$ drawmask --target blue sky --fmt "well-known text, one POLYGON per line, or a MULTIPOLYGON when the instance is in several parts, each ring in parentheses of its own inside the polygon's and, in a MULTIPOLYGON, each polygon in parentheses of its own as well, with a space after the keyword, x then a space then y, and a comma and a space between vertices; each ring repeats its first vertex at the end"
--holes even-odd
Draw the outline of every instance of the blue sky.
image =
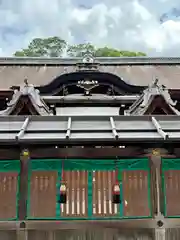
POLYGON ((180 9, 180 4, 179 0, 93 0, 13 0, 0 0, 0 56, 11 56, 13 52, 27 46, 30 41, 36 37, 59 36, 63 38, 70 44, 84 42, 90 42, 98 46, 108 46, 126 50, 143 51, 147 53, 151 56, 180 56, 179 45, 180 47, 180 20, 171 16, 166 18, 164 23, 160 23, 160 18, 163 13, 168 13, 172 8, 176 8, 180 9))

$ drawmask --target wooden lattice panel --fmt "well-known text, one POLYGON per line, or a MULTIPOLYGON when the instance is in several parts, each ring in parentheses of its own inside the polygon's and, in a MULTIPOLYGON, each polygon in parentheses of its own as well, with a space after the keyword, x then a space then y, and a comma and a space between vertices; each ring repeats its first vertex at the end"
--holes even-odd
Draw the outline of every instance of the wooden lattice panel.
POLYGON ((17 212, 17 199, 18 181, 18 174, 16 173, 10 172, 2 173, 1 171, 0 176, 0 219, 9 219, 16 218, 17 212))
POLYGON ((64 174, 64 178, 67 188, 67 200, 66 204, 61 204, 61 216, 64 217, 86 217, 88 212, 88 202, 87 198, 88 194, 87 195, 88 187, 88 176, 87 171, 65 171, 64 174))
POLYGON ((57 179, 57 175, 58 175, 56 171, 33 171, 31 176, 30 191, 30 217, 39 217, 46 218, 55 217, 56 215, 56 195, 57 191, 56 187, 57 179))
POLYGON ((128 217, 133 216, 149 216, 150 214, 149 204, 148 199, 148 173, 147 171, 139 170, 134 170, 130 171, 123 171, 122 177, 123 193, 124 216, 128 217))
POLYGON ((164 174, 166 199, 166 207, 167 215, 170 216, 175 216, 180 215, 180 206, 179 202, 180 198, 180 170, 168 170, 170 171, 165 171, 164 174))
POLYGON ((93 171, 93 215, 96 216, 110 216, 117 215, 117 214, 119 211, 119 205, 117 204, 113 204, 112 199, 112 191, 113 185, 115 182, 116 175, 115 171, 93 171))

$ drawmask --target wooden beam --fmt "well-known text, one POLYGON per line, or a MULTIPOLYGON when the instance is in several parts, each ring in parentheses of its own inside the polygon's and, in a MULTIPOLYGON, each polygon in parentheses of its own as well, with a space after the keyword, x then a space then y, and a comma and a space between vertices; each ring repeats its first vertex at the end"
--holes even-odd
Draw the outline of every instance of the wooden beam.
POLYGON ((1 148, 0 151, 0 160, 14 160, 14 159, 18 160, 20 158, 19 154, 20 150, 19 152, 19 146, 18 148, 14 148, 10 147, 12 148, 1 148))
POLYGON ((143 229, 154 229, 155 225, 155 221, 152 219, 123 219, 119 220, 92 220, 94 221, 88 220, 83 220, 77 221, 79 220, 67 221, 52 221, 54 220, 48 221, 36 221, 30 220, 32 221, 26 221, 26 228, 29 230, 48 230, 69 229, 92 229, 107 228, 126 229, 124 228, 143 229))
MULTIPOLYGON (((22 231, 26 229, 29 230, 43 230, 50 231, 48 230, 73 229, 95 229, 103 228, 130 229, 152 229, 156 230, 161 229, 157 227, 156 221, 153 217, 153 219, 135 219, 105 220, 93 220, 95 221, 87 220, 77 220, 71 221, 63 220, 65 221, 55 220, 42 220, 44 221, 36 220, 29 220, 25 221, 26 228, 24 229, 20 228, 21 222, 19 221, 0 221, 0 231, 5 230, 22 230, 22 231)), ((160 228, 163 229, 180 229, 180 219, 178 218, 167 218, 163 221, 165 222, 164 227, 166 228, 160 228)))
MULTIPOLYGON (((79 157, 86 158, 107 158, 119 156, 120 157, 136 157, 142 156, 144 152, 143 148, 139 147, 114 148, 104 147, 103 148, 85 147, 84 148, 78 147, 61 148, 49 147, 45 146, 43 147, 39 147, 33 148, 33 146, 30 150, 31 156, 33 158, 62 158, 66 157, 73 158, 79 157)), ((19 146, 17 146, 13 148, 9 148, 5 147, 4 148, 0 148, 0 160, 9 160, 20 159, 20 153, 19 146)))
MULTIPOLYGON (((105 147, 101 148, 87 147, 82 148, 78 147, 61 148, 57 148, 50 146, 46 146, 42 147, 32 147, 28 149, 30 149, 31 157, 34 158, 62 158, 66 157, 73 158, 79 157, 84 158, 104 158, 117 157, 115 156, 128 158, 131 157, 150 157, 151 154, 146 154, 145 155, 143 145, 142 147, 128 146, 124 148, 113 148, 105 147)), ((19 154, 20 154, 19 146, 18 145, 12 148, 12 146, 8 148, 4 146, 4 148, 3 149, 1 145, 0 152, 0 160, 11 160, 18 159, 20 158, 19 154)), ((180 148, 175 148, 175 155, 162 154, 162 157, 169 158, 174 158, 179 157, 180 159, 180 148)))
POLYGON ((66 148, 58 148, 52 147, 46 148, 48 147, 44 148, 34 148, 30 149, 31 154, 31 158, 79 158, 77 157, 84 158, 101 158, 120 157, 139 157, 144 153, 142 148, 138 147, 117 148, 107 148, 109 147, 100 148, 86 147, 82 148, 78 147, 66 148))
POLYGON ((15 230, 19 229, 19 222, 17 221, 0 221, 0 231, 5 230, 3 231, 11 230, 15 230))

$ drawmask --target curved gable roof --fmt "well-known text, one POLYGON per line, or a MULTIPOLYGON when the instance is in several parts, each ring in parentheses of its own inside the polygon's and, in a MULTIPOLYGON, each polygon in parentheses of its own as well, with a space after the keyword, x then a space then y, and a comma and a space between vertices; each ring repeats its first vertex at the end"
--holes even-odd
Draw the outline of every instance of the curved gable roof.
POLYGON ((177 101, 173 101, 171 97, 168 89, 163 85, 159 85, 158 80, 159 79, 155 79, 153 83, 144 90, 142 94, 130 107, 126 112, 126 115, 146 115, 153 114, 153 111, 158 107, 162 109, 167 114, 172 115, 170 114, 176 115, 180 115, 180 113, 176 108, 177 101))
POLYGON ((54 80, 47 84, 43 86, 39 86, 38 88, 42 95, 43 94, 54 94, 59 91, 59 89, 63 87, 65 85, 76 85, 79 80, 87 79, 92 80, 97 80, 99 84, 113 86, 122 93, 134 93, 134 94, 138 93, 144 89, 145 88, 141 86, 137 86, 128 84, 119 77, 118 76, 108 72, 93 71, 83 71, 81 72, 77 71, 79 72, 74 72, 63 74, 55 78, 54 80))
POLYGON ((31 85, 30 85, 26 82, 25 81, 25 85, 20 88, 20 90, 15 90, 11 100, 8 102, 7 107, 5 110, 0 111, 0 115, 18 115, 25 105, 27 108, 32 110, 33 114, 38 115, 50 115, 51 113, 48 107, 44 101, 41 97, 38 90, 33 87, 35 86, 31 85))

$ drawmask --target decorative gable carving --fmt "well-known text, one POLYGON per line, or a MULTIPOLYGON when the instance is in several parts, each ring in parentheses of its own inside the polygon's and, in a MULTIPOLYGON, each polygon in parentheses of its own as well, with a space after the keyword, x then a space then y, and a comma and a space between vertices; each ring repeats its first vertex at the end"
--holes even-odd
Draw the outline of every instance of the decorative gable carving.
POLYGON ((170 114, 176 115, 180 115, 180 113, 175 107, 177 102, 172 100, 168 89, 163 85, 159 85, 158 83, 158 79, 155 79, 155 81, 148 88, 143 91, 143 93, 132 105, 125 113, 127 115, 144 115, 159 114, 172 115, 170 114))
POLYGON ((94 63, 94 58, 92 53, 88 52, 87 54, 86 52, 82 59, 82 62, 87 64, 90 63, 94 63))
POLYGON ((92 55, 94 54, 89 51, 88 51, 84 53, 83 54, 81 61, 78 63, 77 64, 77 71, 97 71, 99 69, 99 65, 95 60, 94 56, 92 55))
POLYGON ((77 86, 78 87, 82 88, 83 90, 84 88, 84 94, 87 95, 85 96, 90 95, 92 89, 93 89, 99 86, 99 85, 98 81, 90 80, 86 79, 84 80, 78 81, 77 86))
POLYGON ((22 115, 23 112, 25 112, 24 116, 25 115, 50 115, 51 113, 48 107, 45 103, 41 98, 39 92, 39 90, 35 89, 33 85, 29 84, 28 83, 27 79, 24 80, 24 85, 20 87, 20 90, 14 90, 14 93, 11 100, 7 103, 7 107, 5 110, 1 111, 0 110, 0 115, 22 115))

